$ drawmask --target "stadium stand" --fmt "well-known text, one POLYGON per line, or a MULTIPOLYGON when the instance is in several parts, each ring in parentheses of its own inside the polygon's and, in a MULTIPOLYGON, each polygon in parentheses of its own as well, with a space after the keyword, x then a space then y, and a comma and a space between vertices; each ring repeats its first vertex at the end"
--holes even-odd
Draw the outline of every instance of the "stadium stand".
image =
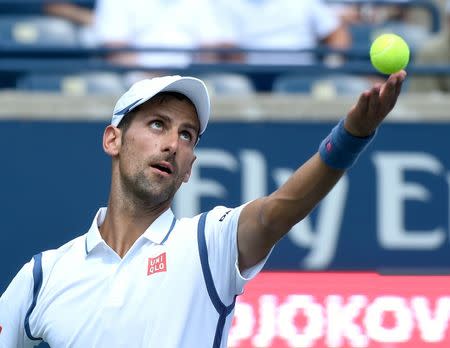
POLYGON ((282 94, 291 93, 303 93, 312 95, 319 98, 328 98, 335 97, 339 95, 357 95, 363 90, 368 89, 371 85, 369 80, 361 76, 343 75, 337 75, 319 76, 315 75, 311 76, 287 74, 276 77, 273 87, 273 92, 282 94))
POLYGON ((47 91, 56 92, 73 95, 100 94, 121 94, 125 92, 126 88, 121 75, 113 72, 85 72, 77 74, 53 74, 31 73, 25 75, 19 78, 16 85, 18 90, 31 91, 47 91))
POLYGON ((203 76, 201 74, 198 76, 204 80, 209 90, 212 95, 244 95, 256 93, 256 89, 252 84, 250 80, 244 77, 240 74, 236 74, 228 73, 224 74, 218 73, 211 73, 203 76))
POLYGON ((0 39, 2 44, 7 45, 27 45, 44 46, 77 47, 79 44, 76 27, 71 23, 63 19, 44 16, 12 16, 4 16, 0 17, 0 39))
MULTIPOLYGON (((0 0, 0 48, 3 54, 0 60, 0 88, 35 90, 58 90, 59 83, 50 83, 58 74, 63 81, 66 74, 69 80, 77 74, 79 80, 85 80, 88 72, 109 74, 109 79, 120 80, 125 71, 147 71, 139 66, 117 66, 105 59, 113 52, 130 49, 106 49, 99 47, 85 47, 80 40, 80 25, 65 18, 50 16, 45 12, 43 5, 47 1, 33 0, 23 0, 19 2, 10 0, 0 0)), ((279 93, 289 86, 295 76, 300 76, 300 80, 332 72, 338 75, 354 75, 355 89, 362 76, 372 76, 376 74, 368 59, 368 48, 373 37, 382 31, 395 30, 406 35, 409 29, 410 35, 416 37, 415 41, 422 41, 425 33, 397 22, 381 23, 373 23, 361 21, 350 26, 353 42, 352 47, 347 50, 331 50, 327 47, 319 47, 313 51, 320 57, 324 57, 333 52, 348 58, 345 64, 328 66, 322 61, 304 66, 275 64, 251 66, 240 63, 194 63, 185 68, 161 67, 156 70, 172 73, 181 72, 199 76, 210 76, 210 85, 219 93, 238 93, 268 92, 273 91, 279 93), (226 73, 231 75, 226 80, 218 81, 226 73), (243 77, 251 77, 247 83, 243 77)), ((402 1, 386 0, 369 1, 365 0, 327 0, 331 4, 336 3, 378 6, 400 6, 404 8, 418 8, 424 10, 429 18, 429 24, 426 28, 426 35, 438 33, 441 29, 441 17, 436 3, 423 0, 402 1)), ((415 45, 412 43, 412 58, 408 71, 414 74, 447 73, 447 67, 414 67, 414 55, 415 45)), ((95 0, 72 0, 71 3, 91 9, 95 8, 95 0)), ((99 84, 91 93, 109 93, 116 90, 110 86, 102 91, 99 84)), ((346 93, 344 88, 336 88, 337 93, 346 93)), ((299 81, 293 91, 305 81, 299 81)))

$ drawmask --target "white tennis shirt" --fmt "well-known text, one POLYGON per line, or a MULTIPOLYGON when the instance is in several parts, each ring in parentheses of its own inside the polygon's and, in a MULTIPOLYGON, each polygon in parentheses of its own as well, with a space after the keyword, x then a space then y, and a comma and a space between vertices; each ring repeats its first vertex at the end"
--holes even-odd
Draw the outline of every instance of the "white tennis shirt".
POLYGON ((237 265, 237 226, 242 206, 237 208, 216 207, 211 211, 192 218, 176 219, 171 210, 165 211, 142 235, 122 259, 101 238, 98 227, 103 223, 107 208, 100 208, 88 232, 55 250, 49 250, 37 255, 21 269, 0 299, 0 348, 31 347, 42 339, 53 348, 76 347, 112 348, 121 347, 182 348, 225 347, 234 309, 235 296, 242 293, 245 283, 259 272, 267 258, 241 275, 237 265))
POLYGON ((322 0, 279 0, 275 1, 267 0, 220 0, 227 9, 223 11, 236 28, 236 45, 248 49, 261 49, 274 50, 274 53, 249 53, 247 62, 251 64, 312 64, 315 59, 313 54, 307 53, 277 53, 276 50, 296 50, 316 48, 321 41, 337 30, 340 24, 339 19, 326 2, 322 0))

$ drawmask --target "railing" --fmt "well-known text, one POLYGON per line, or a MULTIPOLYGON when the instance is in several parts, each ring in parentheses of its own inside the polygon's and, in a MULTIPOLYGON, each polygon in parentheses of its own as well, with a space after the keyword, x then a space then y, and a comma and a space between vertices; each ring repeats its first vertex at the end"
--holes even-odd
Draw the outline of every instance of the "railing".
MULTIPOLYGON (((0 72, 63 72, 100 70, 122 72, 133 70, 146 71, 188 71, 198 73, 217 71, 222 72, 253 73, 282 73, 301 72, 307 74, 313 74, 318 71, 326 73, 377 74, 370 62, 368 56, 368 51, 363 49, 335 50, 324 48, 301 50, 277 50, 277 52, 289 54, 312 53, 321 56, 336 54, 349 59, 338 66, 330 66, 321 62, 305 65, 279 65, 275 64, 261 65, 253 65, 241 63, 228 63, 224 62, 210 63, 194 63, 182 68, 171 66, 146 67, 142 66, 119 65, 110 63, 105 57, 113 53, 126 52, 153 52, 157 53, 166 52, 195 54, 208 52, 231 53, 273 53, 273 50, 211 49, 191 49, 143 48, 139 49, 127 48, 114 49, 98 48, 71 48, 49 47, 28 47, 12 45, 4 46, 0 44, 0 72)), ((421 75, 450 74, 450 64, 417 65, 412 62, 407 69, 410 73, 421 75)))

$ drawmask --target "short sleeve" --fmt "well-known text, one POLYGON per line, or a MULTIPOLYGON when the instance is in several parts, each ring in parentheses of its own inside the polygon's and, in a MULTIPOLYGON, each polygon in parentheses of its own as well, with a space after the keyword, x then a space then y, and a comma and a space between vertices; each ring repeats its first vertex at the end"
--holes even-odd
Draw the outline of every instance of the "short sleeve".
POLYGON ((199 45, 206 44, 213 44, 232 43, 237 41, 236 31, 233 27, 226 7, 219 1, 198 0, 194 4, 191 2, 187 2, 192 11, 194 5, 195 7, 194 11, 202 21, 192 21, 191 17, 187 16, 188 25, 192 28, 194 39, 199 45))
POLYGON ((93 28, 96 41, 102 44, 113 42, 130 42, 130 28, 133 27, 131 22, 132 18, 129 13, 130 7, 129 1, 117 0, 97 0, 95 11, 94 24, 93 28))
POLYGON ((328 5, 321 0, 315 0, 311 2, 311 21, 313 30, 317 36, 320 40, 324 39, 336 30, 337 30, 340 24, 339 18, 333 9, 328 5))
POLYGON ((0 337, 0 348, 18 348, 33 347, 35 343, 29 340, 25 332, 24 325, 26 313, 32 302, 33 284, 33 274, 32 276, 33 261, 28 262, 30 263, 25 264, 12 281, 6 290, 0 298, 0 324, 1 328, 0 337))
POLYGON ((248 269, 241 273, 239 270, 238 260, 237 231, 240 213, 245 206, 245 204, 236 208, 229 208, 221 206, 215 208, 208 213, 205 228, 205 236, 207 247, 209 265, 215 286, 219 296, 225 305, 229 305, 233 300, 235 296, 243 292, 245 284, 260 272, 270 254, 264 259, 256 265, 248 269))

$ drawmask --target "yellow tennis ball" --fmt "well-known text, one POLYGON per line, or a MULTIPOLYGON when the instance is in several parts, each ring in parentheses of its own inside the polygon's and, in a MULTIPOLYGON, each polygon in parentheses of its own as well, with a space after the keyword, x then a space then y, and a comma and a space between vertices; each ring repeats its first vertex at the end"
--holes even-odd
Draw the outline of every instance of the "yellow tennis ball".
POLYGON ((382 34, 374 40, 370 48, 370 57, 372 65, 380 72, 384 74, 391 74, 399 71, 405 68, 409 62, 410 52, 408 45, 401 37, 395 34, 382 34))

